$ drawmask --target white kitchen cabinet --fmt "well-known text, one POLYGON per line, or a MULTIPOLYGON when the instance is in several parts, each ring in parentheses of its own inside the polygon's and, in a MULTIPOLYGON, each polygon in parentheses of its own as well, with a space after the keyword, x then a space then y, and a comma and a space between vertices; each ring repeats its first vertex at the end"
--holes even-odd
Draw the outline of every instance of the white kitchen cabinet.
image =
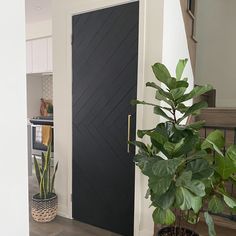
POLYGON ((32 64, 32 41, 27 41, 26 44, 26 61, 27 59, 26 64, 26 70, 27 74, 28 74, 32 73, 33 69, 32 64))
POLYGON ((47 38, 47 72, 52 72, 53 70, 53 57, 52 50, 53 52, 52 47, 52 38, 50 37, 51 38, 47 38))
POLYGON ((26 44, 27 54, 26 52, 27 60, 27 72, 28 74, 33 73, 39 73, 52 72, 52 38, 50 37, 46 37, 48 38, 43 38, 31 40, 27 41, 26 44))
POLYGON ((47 72, 47 38, 43 38, 41 39, 33 40, 32 43, 32 57, 33 73, 36 73, 47 72))

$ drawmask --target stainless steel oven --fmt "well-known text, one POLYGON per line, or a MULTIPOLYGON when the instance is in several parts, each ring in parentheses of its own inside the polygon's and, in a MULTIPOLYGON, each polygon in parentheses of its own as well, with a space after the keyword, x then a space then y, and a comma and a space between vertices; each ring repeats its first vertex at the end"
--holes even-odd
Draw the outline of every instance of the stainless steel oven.
POLYGON ((53 156, 54 148, 54 144, 53 139, 54 141, 53 134, 53 118, 51 117, 37 117, 30 120, 31 126, 31 155, 34 155, 41 156, 41 153, 47 151, 47 146, 43 144, 42 139, 42 127, 45 125, 50 126, 52 129, 52 154, 53 156))

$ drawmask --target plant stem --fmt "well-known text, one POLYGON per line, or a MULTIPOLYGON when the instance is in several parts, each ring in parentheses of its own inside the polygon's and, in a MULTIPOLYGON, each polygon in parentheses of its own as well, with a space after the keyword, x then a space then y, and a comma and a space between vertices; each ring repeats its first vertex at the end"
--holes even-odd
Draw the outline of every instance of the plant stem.
POLYGON ((174 121, 175 125, 177 122, 176 113, 176 109, 174 107, 173 110, 174 121))
POLYGON ((181 212, 179 212, 179 216, 178 217, 179 223, 178 228, 179 230, 178 235, 180 235, 181 225, 181 212))

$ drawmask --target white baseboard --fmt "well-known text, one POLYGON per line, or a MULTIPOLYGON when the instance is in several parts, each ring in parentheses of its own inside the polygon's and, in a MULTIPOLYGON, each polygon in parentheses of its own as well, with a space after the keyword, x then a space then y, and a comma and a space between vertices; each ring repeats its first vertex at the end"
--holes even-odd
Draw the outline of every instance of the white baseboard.
POLYGON ((68 215, 61 211, 57 211, 57 215, 68 219, 72 219, 69 217, 68 216, 68 215))
POLYGON ((139 236, 153 236, 153 231, 149 230, 141 230, 139 234, 139 236))
POLYGON ((72 219, 68 213, 68 210, 66 206, 62 204, 58 204, 58 206, 57 215, 68 219, 72 219))

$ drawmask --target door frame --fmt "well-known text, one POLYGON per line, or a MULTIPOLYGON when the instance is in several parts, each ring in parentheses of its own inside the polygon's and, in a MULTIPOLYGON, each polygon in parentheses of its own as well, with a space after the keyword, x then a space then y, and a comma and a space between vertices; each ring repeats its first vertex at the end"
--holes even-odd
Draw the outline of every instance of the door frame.
MULTIPOLYGON (((144 30, 142 27, 143 23, 140 20, 144 19, 143 14, 145 12, 142 12, 144 8, 140 5, 139 14, 139 35, 138 56, 138 68, 137 91, 137 97, 142 99, 144 93, 140 94, 143 90, 138 87, 144 87, 139 85, 144 83, 142 74, 144 63, 144 58, 142 57, 143 53, 141 53, 144 49, 144 43, 142 39, 143 37, 144 30)), ((139 2, 141 5, 141 1, 138 0, 123 0, 116 3, 107 4, 107 3, 102 6, 98 7, 94 7, 91 3, 85 4, 88 5, 80 8, 82 9, 77 9, 70 14, 68 18, 71 19, 69 23, 71 29, 66 33, 69 38, 72 34, 72 16, 84 13, 100 10, 111 7, 113 7, 133 2, 139 2)), ((140 179, 141 177, 140 170, 135 167, 135 178, 134 182, 135 186, 134 185, 135 191, 134 189, 135 194, 134 209, 134 235, 137 235, 137 229, 138 231, 140 212, 141 212, 140 205, 141 198, 140 193, 140 179)), ((72 171, 71 164, 72 160, 70 157, 68 161, 70 167, 68 171, 69 175, 68 182, 70 189, 69 193, 72 193, 72 171)), ((139 124, 142 119, 138 119, 138 117, 142 117, 143 112, 141 107, 137 107, 136 118, 136 128, 142 126, 139 124)), ((72 218, 72 200, 69 204, 70 217, 72 218)), ((71 51, 70 59, 72 57, 72 48, 70 44, 70 53, 71 51)), ((71 66, 69 72, 72 77, 72 68, 71 66)), ((69 64, 72 65, 72 59, 69 64)))
MULTIPOLYGON (((74 6, 69 6, 66 10, 66 28, 67 26, 66 39, 67 43, 66 50, 66 58, 67 62, 66 69, 67 78, 70 82, 70 88, 68 88, 67 93, 70 92, 71 96, 69 101, 71 105, 68 109, 68 112, 71 119, 71 124, 66 124, 67 128, 69 129, 67 135, 71 144, 72 144, 72 44, 71 46, 72 32, 72 16, 84 13, 103 9, 133 2, 139 1, 139 34, 138 57, 138 67, 137 90, 137 98, 143 101, 144 97, 144 87, 145 81, 144 77, 145 69, 145 36, 146 28, 145 30, 146 21, 145 23, 146 15, 146 0, 109 0, 109 4, 107 0, 103 0, 98 3, 91 0, 92 1, 87 1, 80 4, 74 4, 74 6)), ((134 235, 140 235, 140 227, 142 210, 141 207, 143 197, 141 185, 143 184, 141 178, 141 173, 139 169, 135 166, 135 178, 134 182, 135 186, 134 219, 134 235)), ((67 160, 68 172, 67 180, 68 184, 67 193, 67 200, 68 212, 66 215, 63 211, 60 215, 68 217, 72 219, 72 203, 71 199, 72 187, 72 145, 67 152, 68 156, 67 160)), ((143 128, 143 107, 138 105, 136 113, 136 130, 143 128)))

